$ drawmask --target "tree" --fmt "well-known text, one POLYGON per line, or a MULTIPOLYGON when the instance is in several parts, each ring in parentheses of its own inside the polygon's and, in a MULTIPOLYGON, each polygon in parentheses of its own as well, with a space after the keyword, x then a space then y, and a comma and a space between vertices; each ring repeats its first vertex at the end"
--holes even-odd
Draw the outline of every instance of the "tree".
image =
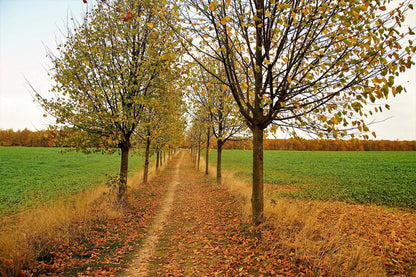
POLYGON ((263 222, 263 132, 271 125, 291 132, 296 128, 321 135, 326 134, 333 137, 344 136, 351 130, 368 131, 364 119, 367 114, 366 105, 402 92, 403 88, 394 84, 395 76, 411 67, 416 49, 411 39, 415 36, 413 30, 403 31, 399 30, 405 15, 413 6, 408 0, 389 12, 386 7, 390 0, 339 1, 316 0, 182 0, 175 8, 185 22, 177 29, 177 34, 189 55, 207 71, 230 89, 239 108, 253 134, 253 163, 252 218, 253 224, 257 225, 263 222), (221 61, 226 78, 213 72, 204 62, 203 55, 221 61), (403 46, 407 38, 408 44, 403 46))
POLYGON ((156 170, 160 163, 160 151, 168 145, 177 146, 182 139, 185 127, 184 121, 182 117, 184 113, 182 98, 182 94, 180 89, 180 78, 177 78, 180 71, 169 70, 162 74, 163 78, 157 81, 158 85, 151 101, 145 108, 143 122, 136 132, 138 136, 145 145, 145 159, 143 177, 143 183, 147 183, 148 179, 149 163, 150 152, 155 152, 157 156, 156 170), (175 71, 177 74, 170 74, 175 71))
POLYGON ((205 124, 204 123, 204 118, 202 113, 196 113, 192 118, 191 120, 190 127, 187 132, 187 136, 186 139, 188 143, 191 153, 192 161, 194 162, 194 166, 199 170, 201 152, 202 138, 203 133, 206 128, 205 124))
MULTIPOLYGON (((216 139, 217 145, 217 165, 216 176, 218 185, 222 185, 222 173, 221 169, 222 159, 222 148, 224 144, 238 134, 242 134, 245 130, 246 126, 243 118, 235 105, 232 94, 228 87, 224 85, 211 75, 198 66, 193 75, 196 76, 194 81, 192 82, 193 86, 190 97, 198 107, 195 109, 202 110, 207 116, 209 121, 208 125, 210 129, 212 128, 213 134, 216 139)), ((212 62, 210 66, 210 71, 215 72, 217 75, 221 75, 216 71, 221 70, 218 62, 212 62)))
POLYGON ((68 26, 68 40, 58 47, 59 55, 48 53, 53 65, 50 73, 55 84, 51 91, 54 95, 48 99, 38 94, 38 98, 47 112, 56 118, 57 128, 70 128, 72 135, 64 137, 74 147, 88 152, 92 147, 102 151, 112 151, 116 147, 121 153, 120 178, 118 192, 118 200, 123 201, 127 186, 128 157, 134 132, 141 123, 144 108, 147 100, 151 97, 153 81, 160 71, 164 70, 171 57, 170 49, 164 48, 163 43, 170 40, 169 33, 155 14, 161 8, 163 3, 149 0, 120 0, 116 1, 98 1, 94 9, 87 13, 82 24, 76 24, 73 32, 68 26))

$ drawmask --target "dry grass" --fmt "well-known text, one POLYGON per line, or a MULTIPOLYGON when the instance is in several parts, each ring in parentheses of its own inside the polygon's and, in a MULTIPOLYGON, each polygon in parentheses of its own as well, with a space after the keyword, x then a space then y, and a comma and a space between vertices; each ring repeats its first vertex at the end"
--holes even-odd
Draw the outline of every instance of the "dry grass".
MULTIPOLYGON (((18 276, 22 269, 34 261, 38 260, 47 260, 50 252, 55 249, 57 245, 68 239, 71 235, 68 231, 70 226, 75 218, 79 222, 86 222, 97 219, 106 220, 114 218, 119 215, 119 210, 117 207, 114 194, 109 193, 109 188, 104 185, 67 198, 58 199, 54 201, 35 208, 17 213, 11 216, 0 219, 0 266, 0 276, 18 276)), ((142 177, 142 170, 130 176, 128 182, 130 188, 134 189, 141 183, 142 177)), ((154 166, 149 169, 149 180, 155 176, 154 166)))
POLYGON ((347 236, 342 231, 341 227, 343 223, 342 217, 332 220, 328 216, 331 212, 331 203, 321 202, 310 202, 282 198, 274 199, 272 204, 269 200, 265 206, 265 214, 274 225, 278 229, 283 248, 294 254, 296 258, 316 269, 323 269, 333 275, 362 276, 385 276, 380 257, 376 257, 362 239, 358 237, 354 238, 347 236))
MULTIPOLYGON (((275 197, 269 192, 271 188, 265 183, 265 205, 264 210, 267 223, 271 223, 277 231, 282 251, 292 256, 305 265, 322 274, 342 276, 383 276, 397 274, 414 274, 414 268, 416 250, 412 250, 416 243, 416 214, 397 211, 389 211, 379 207, 349 204, 341 202, 310 201, 287 198, 275 197)), ((223 182, 231 192, 241 197, 244 201, 243 212, 248 222, 251 214, 251 184, 243 182, 234 176, 233 172, 223 172, 223 182)), ((215 169, 210 166, 210 174, 215 175, 215 169)))
POLYGON ((0 271, 11 276, 17 275, 23 267, 32 261, 39 259, 47 259, 48 253, 53 250, 57 242, 65 240, 67 236, 67 230, 73 218, 79 218, 86 220, 94 215, 91 208, 91 204, 100 205, 96 208, 104 212, 100 216, 106 216, 109 211, 106 206, 105 201, 97 201, 103 194, 105 188, 101 188, 87 191, 72 199, 64 201, 63 199, 57 200, 49 204, 26 211, 21 212, 13 216, 13 223, 8 225, 0 234, 0 256, 2 260, 0 271))

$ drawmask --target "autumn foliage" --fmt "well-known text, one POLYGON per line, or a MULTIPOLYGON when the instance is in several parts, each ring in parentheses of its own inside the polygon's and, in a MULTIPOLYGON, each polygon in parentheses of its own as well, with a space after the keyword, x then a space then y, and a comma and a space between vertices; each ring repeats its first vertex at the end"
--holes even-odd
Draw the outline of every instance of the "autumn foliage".
POLYGON ((40 147, 44 147, 53 146, 54 144, 53 138, 49 135, 49 131, 31 131, 27 129, 15 131, 11 129, 6 130, 0 130, 0 146, 21 146, 40 147))

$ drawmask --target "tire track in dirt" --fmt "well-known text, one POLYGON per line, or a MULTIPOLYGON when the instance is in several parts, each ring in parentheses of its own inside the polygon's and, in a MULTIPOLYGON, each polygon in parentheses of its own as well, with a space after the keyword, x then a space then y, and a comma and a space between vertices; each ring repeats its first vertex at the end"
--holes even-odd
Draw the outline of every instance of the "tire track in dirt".
POLYGON ((148 274, 148 269, 149 263, 154 255, 159 238, 160 234, 167 222, 168 217, 171 212, 173 203, 175 196, 175 192, 178 185, 180 181, 180 169, 183 159, 185 153, 182 151, 181 155, 176 165, 175 172, 173 177, 169 184, 166 195, 162 202, 160 211, 159 211, 154 220, 145 239, 143 244, 137 254, 134 255, 134 258, 131 266, 126 270, 122 276, 136 276, 134 277, 147 276, 148 274))

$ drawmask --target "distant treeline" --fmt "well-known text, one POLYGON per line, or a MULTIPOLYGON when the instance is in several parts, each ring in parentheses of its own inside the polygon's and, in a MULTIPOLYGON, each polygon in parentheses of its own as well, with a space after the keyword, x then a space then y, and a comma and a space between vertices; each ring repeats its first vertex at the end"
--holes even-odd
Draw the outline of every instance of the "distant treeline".
POLYGON ((54 144, 52 137, 50 136, 50 132, 45 130, 39 131, 31 131, 27 129, 15 131, 11 129, 6 130, 0 130, 0 146, 19 146, 40 147, 44 147, 53 146, 54 144))
MULTIPOLYGON (((299 139, 291 138, 293 139, 264 139, 264 150, 283 150, 316 151, 416 151, 416 141, 400 141, 378 140, 360 140, 356 139, 344 140, 337 139, 333 140, 325 140, 299 139)), ((241 149, 252 150, 252 141, 249 139, 243 140, 227 141, 222 149, 241 149)), ((212 145, 217 145, 213 143, 212 145)))
MULTIPOLYGON (((317 151, 416 151, 416 141, 401 141, 379 140, 360 140, 356 139, 344 140, 337 139, 333 140, 312 140, 310 139, 293 138, 289 139, 264 139, 264 150, 294 150, 317 151)), ((9 129, 7 130, 0 130, 0 146, 18 146, 41 147, 48 147, 55 146, 54 138, 57 136, 46 130, 38 131, 31 131, 27 129, 15 131, 9 129)), ((251 139, 243 139, 241 140, 227 141, 222 149, 241 149, 252 150, 252 143, 251 139)), ((211 143, 215 149, 216 143, 211 143)))

